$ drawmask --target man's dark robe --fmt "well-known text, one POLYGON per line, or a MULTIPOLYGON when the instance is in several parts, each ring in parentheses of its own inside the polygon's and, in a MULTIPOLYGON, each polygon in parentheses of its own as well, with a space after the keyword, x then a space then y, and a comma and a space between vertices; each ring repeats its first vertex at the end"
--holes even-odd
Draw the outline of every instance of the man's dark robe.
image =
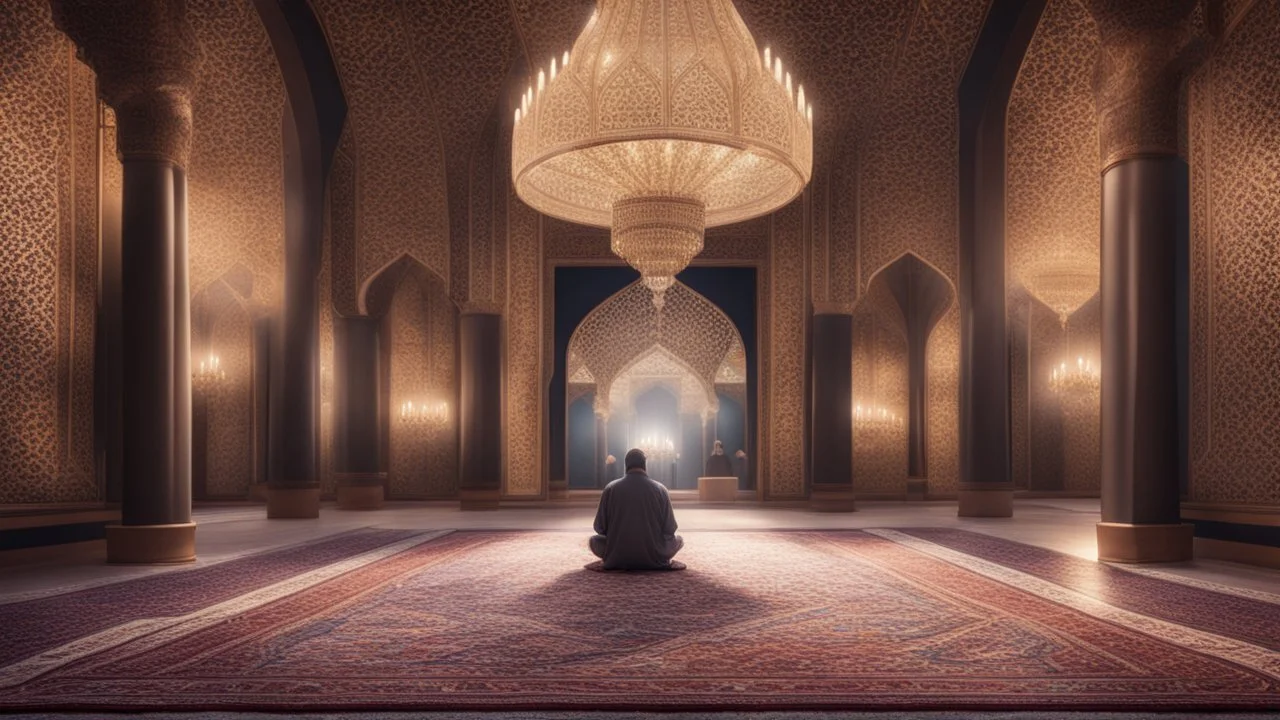
POLYGON ((684 543, 676 534, 677 526, 668 492, 664 486, 651 478, 642 470, 631 470, 623 477, 613 481, 603 490, 594 525, 596 536, 591 539, 590 545, 593 553, 602 558, 604 569, 641 570, 666 568, 684 543))
POLYGON ((711 455, 706 462, 706 477, 735 477, 736 475, 732 467, 732 463, 727 455, 720 453, 711 455))

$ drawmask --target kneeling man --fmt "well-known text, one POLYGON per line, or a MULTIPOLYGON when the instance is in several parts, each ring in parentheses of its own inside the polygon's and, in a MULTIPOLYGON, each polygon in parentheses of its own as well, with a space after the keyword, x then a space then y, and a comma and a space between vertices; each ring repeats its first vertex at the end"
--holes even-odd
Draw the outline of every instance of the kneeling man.
POLYGON ((683 539, 675 534, 677 526, 667 488, 647 475, 645 455, 640 449, 632 449, 625 456, 626 475, 609 483, 603 491, 594 525, 596 535, 590 539, 590 547, 593 553, 602 559, 604 570, 650 570, 677 569, 683 566, 670 560, 683 546, 683 539))

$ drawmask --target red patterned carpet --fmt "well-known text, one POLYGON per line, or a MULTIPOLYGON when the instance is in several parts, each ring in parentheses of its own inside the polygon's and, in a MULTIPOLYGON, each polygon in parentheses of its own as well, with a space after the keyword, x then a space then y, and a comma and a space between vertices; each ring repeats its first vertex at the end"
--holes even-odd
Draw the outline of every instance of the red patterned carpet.
POLYGON ((0 709, 257 709, 294 710, 429 709, 1047 709, 1279 709, 1280 694, 1280 598, 1178 583, 956 530, 844 531, 689 533, 686 537, 687 572, 634 575, 586 572, 585 537, 560 533, 458 532, 442 537, 356 534, 344 540, 361 546, 324 564, 293 556, 290 576, 269 575, 269 554, 223 564, 225 577, 239 564, 262 578, 215 594, 188 579, 182 589, 156 578, 0 607, 0 627, 24 643, 0 662, 0 709), (108 598, 117 615, 89 623, 95 597, 108 598))

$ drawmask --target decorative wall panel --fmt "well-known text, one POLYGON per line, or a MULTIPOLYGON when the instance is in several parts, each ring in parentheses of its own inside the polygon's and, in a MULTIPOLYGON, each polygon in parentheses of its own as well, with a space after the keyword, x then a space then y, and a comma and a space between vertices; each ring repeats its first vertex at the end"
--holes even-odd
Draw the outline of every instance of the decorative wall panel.
POLYGON ((1032 261, 1049 253, 1074 251, 1097 256, 1100 238, 1101 187, 1098 162, 1099 146, 1092 82, 1098 47, 1097 31, 1091 16, 1080 0, 1049 0, 1030 44, 1010 98, 1007 123, 1006 253, 1009 285, 1017 282, 1032 261))
POLYGON ((419 263, 404 259, 383 272, 370 287, 368 297, 371 313, 382 317, 381 329, 389 360, 389 388, 386 396, 389 434, 388 477, 388 497, 393 499, 452 498, 457 491, 457 386, 455 381, 457 314, 443 282, 432 277, 419 263), (441 428, 402 423, 399 419, 399 408, 405 402, 425 403, 447 401, 450 411, 449 421, 441 428))
POLYGON ((436 112, 421 80, 431 58, 415 58, 399 3, 362 3, 356 11, 346 0, 318 0, 313 4, 326 30, 349 109, 348 120, 354 132, 353 140, 358 152, 357 202, 359 235, 356 256, 356 276, 362 285, 389 263, 408 253, 441 278, 449 278, 449 214, 446 195, 445 157, 436 112))
POLYGON ((284 203, 282 129, 285 101, 283 81, 265 29, 251 0, 200 1, 188 3, 188 17, 202 50, 203 62, 193 95, 193 137, 188 178, 190 275, 192 296, 238 263, 253 273, 255 307, 276 307, 280 302, 284 273, 284 203))
POLYGON ((1258 0, 1192 82, 1189 123, 1192 206, 1191 295, 1191 500, 1238 504, 1280 505, 1280 438, 1275 429, 1280 422, 1280 251, 1280 196, 1277 169, 1280 165, 1280 120, 1274 108, 1280 107, 1280 54, 1275 53, 1275 38, 1280 35, 1280 0, 1258 0))
POLYGON ((504 496, 531 496, 541 494, 543 486, 542 430, 546 390, 543 367, 545 349, 542 335, 547 321, 544 312, 545 292, 551 288, 544 277, 541 223, 538 214, 517 198, 511 185, 507 183, 509 189, 507 203, 506 263, 508 270, 506 289, 506 468, 504 496))
POLYGON ((0 504, 101 500, 103 494, 94 474, 93 433, 93 354, 97 265, 99 109, 93 72, 74 58, 74 48, 52 24, 48 3, 35 0, 0 3, 0 199, 0 379, 0 504))
POLYGON ((208 338, 209 345, 217 354, 226 376, 221 388, 208 397, 207 469, 206 492, 210 498, 247 498, 254 473, 253 354, 253 326, 249 311, 237 300, 232 300, 223 307, 213 322, 208 338))
POLYGON ((326 214, 323 229, 323 243, 318 287, 319 317, 319 442, 318 478, 322 497, 328 498, 336 495, 333 452, 334 441, 335 361, 334 321, 335 317, 333 255, 333 212, 331 208, 326 214))
POLYGON ((358 217, 356 179, 356 157, 352 130, 349 123, 341 135, 330 173, 328 195, 327 230, 329 240, 327 260, 330 264, 332 303, 338 314, 349 317, 361 314, 358 300, 360 281, 356 274, 357 256, 358 217))
POLYGON ((1011 474, 1015 489, 1024 490, 1028 488, 1030 468, 1029 427, 1029 315, 1031 298, 1020 286, 1014 285, 1008 289, 1007 302, 1009 357, 1011 456, 1011 474))
POLYGON ((909 250, 955 282, 958 262, 958 140, 956 88, 985 15, 987 0, 945 0, 919 4, 886 82, 874 100, 877 110, 873 124, 862 133, 866 143, 859 167, 858 189, 861 226, 859 232, 859 288, 864 288, 876 270, 909 250))
POLYGON ((805 422, 806 332, 809 296, 806 284, 807 253, 804 232, 804 200, 798 200, 773 214, 772 255, 768 271, 771 276, 769 332, 766 361, 767 398, 761 464, 768 471, 763 478, 767 497, 802 497, 805 492, 805 422))
POLYGON ((960 318, 958 304, 953 304, 936 324, 928 342, 927 355, 928 395, 928 431, 926 451, 928 455, 928 490, 930 494, 951 494, 959 491, 959 386, 960 318))
POLYGON ((885 280, 874 280, 853 315, 853 402, 866 408, 884 408, 904 419, 901 427, 873 428, 855 425, 853 439, 855 492, 904 494, 906 488, 908 439, 906 421, 909 389, 907 344, 905 322, 885 280))

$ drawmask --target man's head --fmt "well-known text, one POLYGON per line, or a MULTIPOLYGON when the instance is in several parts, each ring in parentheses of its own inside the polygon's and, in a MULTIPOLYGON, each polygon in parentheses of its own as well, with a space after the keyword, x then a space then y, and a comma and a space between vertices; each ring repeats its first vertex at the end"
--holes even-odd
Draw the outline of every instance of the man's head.
POLYGON ((715 440, 713 448, 713 454, 723 454, 723 448, 722 441, 718 440, 715 440))
POLYGON ((646 470, 646 457, 643 451, 637 448, 630 449, 625 457, 625 468, 627 472, 634 470, 646 470))

